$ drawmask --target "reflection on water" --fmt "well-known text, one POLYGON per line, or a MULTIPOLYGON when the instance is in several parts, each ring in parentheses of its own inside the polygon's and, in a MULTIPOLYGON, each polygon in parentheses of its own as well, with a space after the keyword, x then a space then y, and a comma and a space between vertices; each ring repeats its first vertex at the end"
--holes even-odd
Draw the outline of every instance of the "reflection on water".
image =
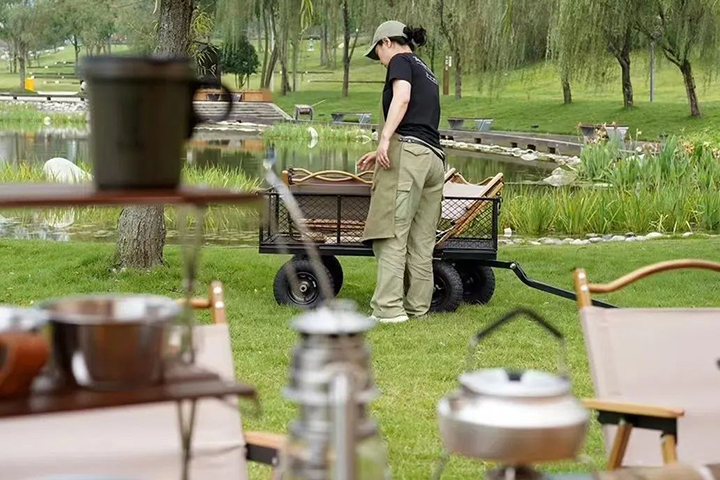
MULTIPOLYGON (((30 164, 41 164, 54 157, 64 157, 74 163, 90 164, 87 132, 74 129, 58 129, 49 127, 38 131, 0 131, 0 163, 12 168, 16 166, 30 164)), ((223 132, 203 132, 196 135, 188 146, 186 161, 197 166, 219 166, 239 169, 252 178, 264 178, 263 163, 268 147, 260 138, 234 135, 223 132)), ((0 217, 0 238, 31 238, 64 241, 71 239, 107 239, 113 237, 114 221, 105 221, 103 225, 94 224, 75 225, 75 211, 66 209, 60 212, 24 214, 19 217, 0 217)), ((300 167, 312 170, 339 170, 355 172, 357 159, 371 148, 371 144, 331 145, 320 140, 314 148, 309 148, 305 140, 292 143, 274 144, 276 173, 291 167, 300 167)), ((478 182, 503 171, 507 183, 540 179, 553 166, 525 162, 515 159, 449 152, 448 164, 463 174, 469 181, 478 182)), ((209 233, 208 240, 213 243, 227 244, 248 243, 254 241, 255 233, 247 230, 227 232, 223 230, 209 233)), ((169 232, 169 241, 176 238, 175 232, 169 232)))

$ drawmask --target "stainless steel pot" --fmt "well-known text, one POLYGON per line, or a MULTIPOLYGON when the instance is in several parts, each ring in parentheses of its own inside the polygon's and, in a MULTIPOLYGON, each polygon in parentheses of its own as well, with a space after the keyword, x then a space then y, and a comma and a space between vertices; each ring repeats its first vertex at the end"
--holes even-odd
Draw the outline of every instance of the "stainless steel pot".
MULTIPOLYGON (((441 436, 445 447, 451 452, 510 465, 523 465, 574 458, 581 449, 587 431, 588 413, 572 395, 570 382, 566 376, 532 370, 514 371, 503 369, 490 369, 461 374, 459 381, 461 388, 439 401, 438 410, 441 436)), ((501 319, 475 336, 471 348, 472 353, 480 341, 501 325, 522 313, 529 315, 547 329, 563 343, 562 334, 531 312, 520 309, 501 319)))
POLYGON ((66 378, 80 386, 100 390, 119 390, 157 383, 163 378, 167 341, 171 325, 181 313, 181 307, 171 299, 159 296, 143 295, 95 295, 63 298, 42 303, 39 307, 48 312, 52 331, 53 355, 57 367, 66 378))

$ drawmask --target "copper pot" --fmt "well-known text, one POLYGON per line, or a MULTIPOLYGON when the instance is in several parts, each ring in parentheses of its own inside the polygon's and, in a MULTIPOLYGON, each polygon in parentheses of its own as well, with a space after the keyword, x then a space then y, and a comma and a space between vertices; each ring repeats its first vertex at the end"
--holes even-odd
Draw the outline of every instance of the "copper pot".
POLYGON ((46 363, 49 353, 49 346, 47 341, 41 333, 41 329, 46 322, 46 316, 41 312, 36 310, 4 306, 0 306, 0 398, 27 394, 30 390, 32 382, 46 363))

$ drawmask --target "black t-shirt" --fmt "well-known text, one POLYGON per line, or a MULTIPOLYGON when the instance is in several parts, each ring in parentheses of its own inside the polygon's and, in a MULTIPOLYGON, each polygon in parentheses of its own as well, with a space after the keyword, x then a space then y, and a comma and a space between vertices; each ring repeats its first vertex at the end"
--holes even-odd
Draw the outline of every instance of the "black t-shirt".
POLYGON ((394 55, 388 66, 382 100, 384 117, 387 118, 388 112, 393 96, 393 80, 405 80, 411 84, 411 95, 408 107, 404 117, 397 128, 396 133, 403 136, 412 136, 424 141, 436 148, 441 149, 438 129, 440 116, 440 107, 438 85, 438 81, 433 73, 418 56, 413 53, 403 53, 394 55))

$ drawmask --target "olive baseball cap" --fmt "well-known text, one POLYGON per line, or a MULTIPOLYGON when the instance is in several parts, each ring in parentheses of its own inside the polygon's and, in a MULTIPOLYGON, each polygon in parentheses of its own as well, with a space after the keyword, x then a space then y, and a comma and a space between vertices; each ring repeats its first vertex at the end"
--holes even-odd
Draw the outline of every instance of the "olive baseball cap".
POLYGON ((373 60, 380 60, 375 52, 375 48, 380 41, 384 38, 405 37, 404 30, 406 25, 398 21, 387 21, 378 26, 374 34, 372 42, 369 48, 365 54, 365 56, 373 60))

